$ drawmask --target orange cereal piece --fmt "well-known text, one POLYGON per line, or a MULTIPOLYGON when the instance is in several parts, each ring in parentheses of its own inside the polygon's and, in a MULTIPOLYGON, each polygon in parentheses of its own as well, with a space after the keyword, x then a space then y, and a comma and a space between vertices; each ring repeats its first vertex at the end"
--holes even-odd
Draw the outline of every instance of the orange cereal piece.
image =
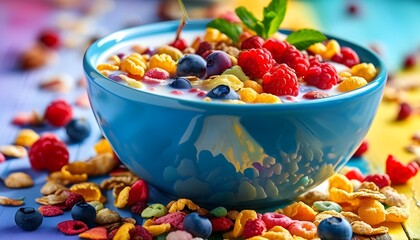
POLYGON ((157 49, 156 53, 159 54, 166 54, 170 56, 174 61, 178 61, 183 55, 183 53, 178 49, 174 47, 167 45, 165 45, 157 49))
POLYGON ((104 227, 94 227, 96 228, 92 228, 84 232, 79 234, 79 238, 88 239, 93 239, 97 240, 108 239, 107 234, 107 229, 104 227))
POLYGON ((363 199, 360 204, 358 211, 358 215, 362 218, 360 219, 370 225, 376 225, 385 221, 386 219, 386 212, 384 207, 379 201, 371 199, 363 199))
POLYGON ((352 77, 343 78, 342 82, 338 85, 337 89, 342 92, 346 92, 354 90, 362 87, 366 85, 367 83, 367 81, 362 77, 354 76, 350 76, 352 77))
POLYGON ((142 77, 147 69, 147 60, 141 55, 137 53, 133 53, 125 58, 121 63, 121 70, 129 73, 133 75, 136 75, 142 77))
POLYGON ((402 222, 406 221, 409 217, 409 213, 407 210, 407 209, 394 206, 393 206, 386 209, 386 220, 384 221, 391 222, 402 222))
POLYGON ((149 221, 148 225, 144 224, 144 228, 150 232, 153 236, 157 236, 169 231, 171 229, 171 225, 169 223, 165 223, 157 225, 153 224, 149 224, 151 223, 149 221))
POLYGON ((90 175, 95 171, 94 167, 95 168, 94 164, 90 162, 79 161, 75 161, 75 162, 70 163, 65 167, 67 167, 67 171, 71 173, 72 174, 85 174, 90 175))
POLYGON ((110 153, 113 154, 113 150, 111 144, 104 138, 100 140, 94 145, 95 152, 98 154, 106 153, 110 153))
POLYGON ((350 70, 351 74, 354 76, 358 76, 363 78, 368 82, 372 81, 376 76, 377 74, 377 70, 373 64, 371 63, 359 63, 361 64, 354 65, 350 70))
POLYGON ((107 63, 101 63, 103 64, 99 64, 97 67, 97 70, 100 71, 106 70, 110 71, 114 71, 119 70, 119 66, 114 65, 107 63))
POLYGON ((235 238, 241 236, 246 222, 249 220, 258 219, 257 212, 253 210, 242 210, 238 215, 235 221, 234 227, 232 231, 232 236, 235 238))
POLYGON ((30 129, 23 129, 21 130, 20 130, 15 140, 15 144, 20 146, 27 147, 31 147, 33 143, 37 141, 39 138, 40 137, 34 130, 30 129))
POLYGON ((312 222, 306 221, 294 221, 288 228, 288 230, 292 235, 304 238, 305 239, 313 239, 317 237, 317 226, 315 226, 312 222))
POLYGON ((131 187, 127 186, 120 191, 117 197, 114 201, 114 206, 118 208, 124 208, 127 204, 129 196, 129 193, 131 189, 131 187))
POLYGON ((338 203, 345 203, 352 206, 359 206, 360 202, 360 199, 351 197, 351 195, 347 192, 341 189, 335 188, 331 188, 329 191, 331 200, 338 203))
POLYGON ((149 64, 149 68, 160 68, 165 70, 168 72, 172 75, 174 75, 176 72, 177 65, 170 55, 166 54, 154 54, 150 59, 149 64))
POLYGON ((218 30, 214 28, 207 28, 205 33, 204 36, 204 41, 211 42, 225 42, 229 41, 229 39, 226 35, 222 33, 218 30))
POLYGON ((251 88, 255 90, 258 94, 260 94, 264 92, 263 89, 262 85, 261 85, 257 82, 253 80, 247 80, 245 81, 244 82, 244 87, 251 88))
POLYGON ((288 232, 282 232, 268 231, 262 234, 262 235, 265 239, 272 240, 280 240, 278 239, 285 240, 292 240, 294 239, 291 234, 287 231, 288 232))
POLYGON ((69 171, 69 167, 70 166, 66 165, 61 168, 61 171, 65 180, 67 180, 71 183, 79 183, 87 181, 88 177, 89 176, 85 173, 77 174, 78 173, 73 174, 73 173, 69 171))
POLYGON ((200 209, 200 207, 190 200, 189 199, 181 198, 168 204, 168 212, 171 213, 184 210, 186 206, 190 211, 195 211, 200 209))
POLYGON ((314 221, 315 217, 317 213, 309 206, 302 202, 296 202, 292 204, 287 206, 283 209, 283 214, 295 220, 306 221, 310 221, 310 222, 314 221))
POLYGON ((86 202, 95 201, 100 201, 102 196, 102 194, 99 188, 95 183, 87 182, 82 182, 84 183, 79 183, 75 184, 70 187, 70 191, 77 193, 83 196, 86 202))
POLYGON ((254 103, 263 103, 267 104, 274 103, 282 103, 281 99, 275 95, 268 93, 262 93, 258 95, 255 100, 254 103))
POLYGON ((246 88, 241 88, 237 93, 239 94, 240 100, 245 102, 248 103, 253 103, 256 98, 258 95, 258 94, 254 89, 245 87, 246 88))
POLYGON ((325 46, 326 47, 325 51, 320 53, 321 56, 325 59, 331 59, 334 55, 339 54, 341 53, 341 49, 339 44, 336 40, 332 39, 333 40, 329 40, 325 46))
POLYGON ((329 190, 331 190, 333 188, 337 188, 345 191, 350 193, 353 192, 353 185, 349 179, 343 175, 341 174, 334 174, 333 176, 329 178, 329 190))
POLYGON ((135 225, 132 223, 123 223, 125 224, 121 225, 113 238, 113 240, 125 240, 130 239, 130 235, 129 232, 130 230, 135 228, 135 225))
POLYGON ((225 75, 220 75, 213 78, 208 79, 203 81, 202 84, 206 89, 212 89, 220 85, 224 85, 228 86, 234 90, 235 91, 237 91, 243 87, 243 83, 239 78, 232 74, 223 74, 225 75))

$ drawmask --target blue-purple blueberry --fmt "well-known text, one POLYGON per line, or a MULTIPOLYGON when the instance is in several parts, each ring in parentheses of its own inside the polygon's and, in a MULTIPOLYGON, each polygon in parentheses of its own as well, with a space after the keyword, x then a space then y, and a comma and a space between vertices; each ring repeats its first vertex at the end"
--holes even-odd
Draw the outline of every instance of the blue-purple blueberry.
POLYGON ((207 77, 213 76, 214 75, 218 75, 222 74, 225 70, 232 67, 232 62, 230 56, 225 52, 220 50, 216 50, 207 56, 206 59, 207 64, 206 67, 207 77))
POLYGON ((228 100, 239 100, 239 95, 232 89, 229 86, 225 85, 219 85, 217 86, 207 93, 207 97, 209 97, 213 99, 228 100))
POLYGON ((350 224, 346 219, 338 217, 331 217, 323 220, 322 220, 318 226, 317 232, 319 237, 323 240, 334 240, 338 239, 343 240, 348 240, 352 239, 352 228, 350 224))
POLYGON ((43 215, 32 207, 22 207, 17 210, 17 211, 15 215, 15 223, 21 228, 26 231, 31 231, 35 230, 42 224, 43 220, 43 215))
POLYGON ((189 214, 184 218, 183 226, 185 231, 189 232, 190 233, 195 237, 199 237, 205 239, 206 239, 211 235, 212 231, 212 225, 210 221, 207 217, 201 216, 198 213, 194 212, 189 214))
POLYGON ((72 207, 71 211, 71 215, 74 220, 78 220, 84 222, 89 228, 94 227, 95 223, 96 216, 96 212, 95 208, 91 205, 85 202, 78 202, 72 207))
POLYGON ((84 119, 73 119, 65 126, 68 137, 69 135, 70 140, 75 142, 79 142, 85 139, 89 136, 91 131, 91 127, 88 121, 84 119))
POLYGON ((191 89, 192 87, 192 86, 191 82, 187 79, 182 77, 177 77, 179 78, 175 78, 169 85, 171 87, 177 89, 191 89))
POLYGON ((177 64, 177 76, 181 77, 182 76, 195 76, 199 78, 203 78, 205 76, 206 72, 206 66, 207 64, 205 60, 200 56, 196 54, 187 54, 180 58, 177 64))

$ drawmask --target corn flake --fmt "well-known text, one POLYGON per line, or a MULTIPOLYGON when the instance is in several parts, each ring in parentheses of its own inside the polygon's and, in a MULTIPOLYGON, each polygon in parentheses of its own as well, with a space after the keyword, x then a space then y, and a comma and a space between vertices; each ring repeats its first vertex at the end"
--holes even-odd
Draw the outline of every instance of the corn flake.
POLYGON ((407 209, 394 206, 392 206, 386 209, 386 220, 384 221, 391 222, 402 222, 406 221, 409 217, 409 213, 408 213, 407 209))
POLYGON ((351 223, 352 229, 354 234, 366 235, 370 236, 375 235, 388 233, 388 228, 383 226, 382 226, 375 228, 374 228, 368 224, 362 221, 355 221, 351 223))
POLYGON ((337 188, 345 191, 349 193, 353 192, 353 186, 351 182, 348 178, 341 174, 334 174, 333 176, 329 178, 329 190, 331 190, 333 188, 337 188))
POLYGON ((130 230, 135 228, 135 225, 131 223, 124 223, 124 224, 120 226, 120 227, 113 238, 113 240, 123 240, 130 239, 130 236, 129 232, 130 230))
POLYGON ((386 217, 386 212, 384 206, 378 201, 373 199, 369 199, 367 198, 362 200, 358 209, 358 214, 361 218, 361 220, 371 225, 376 225, 385 221, 386 217))
POLYGON ((83 196, 86 202, 95 201, 101 201, 101 198, 102 194, 99 188, 95 183, 89 182, 85 182, 81 183, 78 183, 71 186, 70 191, 77 193, 83 196))
POLYGON ((0 205, 5 206, 20 206, 24 204, 24 201, 21 199, 12 199, 4 196, 0 196, 0 205))
POLYGON ((129 193, 131 189, 131 187, 127 186, 120 191, 117 197, 116 199, 115 197, 114 203, 115 207, 120 208, 124 208, 127 204, 129 196, 129 193))
POLYGON ((316 213, 310 206, 302 202, 297 202, 287 206, 283 209, 284 216, 285 215, 295 220, 305 221, 309 221, 311 222, 315 219, 316 213))

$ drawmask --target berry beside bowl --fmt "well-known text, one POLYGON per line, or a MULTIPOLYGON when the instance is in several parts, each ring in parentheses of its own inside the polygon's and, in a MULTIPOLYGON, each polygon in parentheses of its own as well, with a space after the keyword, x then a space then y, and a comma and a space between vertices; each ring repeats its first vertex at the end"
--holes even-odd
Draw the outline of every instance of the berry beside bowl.
MULTIPOLYGON (((381 99, 387 76, 384 64, 373 52, 360 46, 337 38, 329 37, 337 40, 340 45, 352 48, 358 54, 361 62, 372 63, 378 71, 376 77, 366 85, 358 89, 326 98, 278 104, 238 104, 186 99, 176 96, 166 96, 133 88, 104 76, 97 69, 98 64, 103 63, 113 53, 134 44, 148 45, 155 47, 172 41, 178 25, 178 21, 169 21, 141 26, 115 32, 93 43, 85 53, 83 65, 88 82, 88 92, 94 114, 104 136, 108 139, 117 155, 128 168, 161 192, 173 198, 188 198, 204 206, 223 206, 239 208, 261 208, 274 206, 295 198, 299 195, 319 185, 346 164, 364 138, 372 123, 381 99)), ((205 31, 208 20, 190 20, 182 32, 182 37, 190 41, 205 31)), ((226 86, 220 85, 212 94, 226 94, 226 86)), ((202 75, 202 65, 196 62, 198 75, 202 75)), ((218 57, 213 55, 216 62, 218 57)))

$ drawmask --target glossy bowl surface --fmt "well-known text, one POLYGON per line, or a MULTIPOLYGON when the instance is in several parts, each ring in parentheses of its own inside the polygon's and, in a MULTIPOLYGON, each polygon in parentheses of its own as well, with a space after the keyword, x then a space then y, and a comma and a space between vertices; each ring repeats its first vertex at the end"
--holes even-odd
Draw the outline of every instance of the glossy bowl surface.
MULTIPOLYGON (((373 120, 380 102, 387 77, 384 64, 374 53, 360 46, 336 38, 342 46, 349 46, 357 52, 362 62, 371 62, 380 70, 377 78, 364 87, 354 91, 328 98, 302 102, 281 104, 244 105, 194 101, 157 95, 129 87, 108 79, 99 73, 94 67, 119 48, 133 43, 158 45, 170 42, 173 38, 179 21, 170 21, 141 26, 116 32, 93 43, 86 52, 83 63, 88 82, 88 92, 94 114, 104 136, 108 139, 121 160, 128 168, 167 195, 176 198, 183 197, 208 206, 230 206, 238 208, 254 207, 269 207, 291 199, 323 182, 347 162, 365 136, 373 120)), ((198 33, 203 34, 207 20, 190 20, 183 32, 184 37, 191 39, 198 33)))

